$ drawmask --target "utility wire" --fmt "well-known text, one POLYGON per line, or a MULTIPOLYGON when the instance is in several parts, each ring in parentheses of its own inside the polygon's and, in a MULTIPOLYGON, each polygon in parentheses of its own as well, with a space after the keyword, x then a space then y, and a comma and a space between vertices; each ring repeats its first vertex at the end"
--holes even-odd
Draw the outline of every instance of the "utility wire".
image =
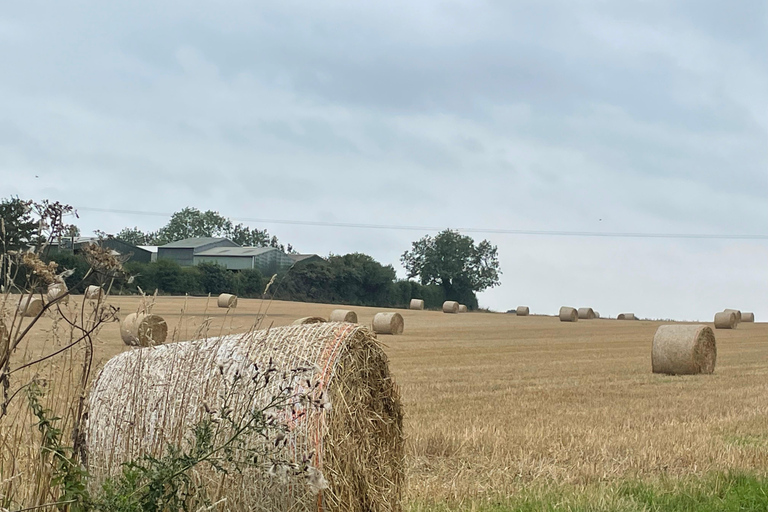
MULTIPOLYGON (((590 237, 617 238, 650 238, 673 239, 703 239, 726 240, 768 240, 768 235, 726 234, 674 233, 609 232, 572 231, 556 230, 529 230, 459 227, 455 227, 456 230, 467 233, 517 235, 547 236, 590 237)), ((348 223, 275 219, 245 218, 230 218, 230 220, 241 222, 251 222, 263 224, 272 224, 325 227, 390 230, 426 231, 442 231, 445 227, 426 226, 348 223)), ((90 207, 74 207, 78 211, 153 216, 172 217, 172 213, 130 210, 96 208, 90 207)))

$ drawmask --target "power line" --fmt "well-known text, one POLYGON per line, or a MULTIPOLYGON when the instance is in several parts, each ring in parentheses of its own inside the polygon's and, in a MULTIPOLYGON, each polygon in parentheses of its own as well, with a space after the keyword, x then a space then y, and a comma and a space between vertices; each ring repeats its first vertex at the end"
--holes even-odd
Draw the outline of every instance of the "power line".
MULTIPOLYGON (((457 230, 466 233, 516 235, 544 236, 591 237, 614 238, 648 238, 671 239, 701 239, 724 240, 768 240, 768 235, 726 234, 678 233, 605 232, 550 230, 527 230, 484 228, 464 227, 456 227, 457 230)), ((405 225, 350 223, 254 218, 229 218, 234 221, 267 224, 366 229, 391 230, 426 231, 441 231, 446 227, 405 225)), ((130 210, 95 208, 91 207, 74 207, 79 211, 83 211, 137 215, 171 217, 173 213, 130 210)))

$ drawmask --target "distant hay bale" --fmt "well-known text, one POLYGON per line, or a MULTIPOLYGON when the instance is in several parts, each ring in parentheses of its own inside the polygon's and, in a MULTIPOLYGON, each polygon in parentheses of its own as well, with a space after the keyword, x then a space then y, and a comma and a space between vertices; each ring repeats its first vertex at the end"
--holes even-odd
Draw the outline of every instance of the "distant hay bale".
POLYGON ((734 329, 738 324, 736 312, 730 311, 717 312, 714 318, 714 325, 716 329, 734 329))
POLYGON ((710 375, 714 371, 717 353, 714 333, 710 327, 703 325, 660 325, 657 330, 653 340, 652 353, 652 369, 653 373, 680 375, 705 373, 710 375))
POLYGON ((464 313, 468 312, 468 308, 467 306, 463 304, 459 304, 459 308, 458 312, 460 313, 464 313))
POLYGON ((339 322, 358 323, 358 318, 357 313, 351 310, 346 310, 338 309, 332 311, 329 317, 329 322, 339 322))
POLYGON ((742 314, 742 322, 748 323, 752 323, 755 322, 754 312, 745 312, 743 313, 742 314))
POLYGON ((600 316, 599 312, 595 311, 594 314, 595 314, 595 318, 598 319, 600 318, 600 316))
POLYGON ((236 295, 223 293, 219 295, 217 300, 217 304, 219 308, 237 308, 237 300, 238 300, 236 295))
POLYGON ((515 310, 517 316, 528 316, 530 313, 530 308, 526 306, 520 306, 515 310))
POLYGON ((636 320, 634 313, 623 313, 618 315, 617 319, 620 320, 636 320))
MULTIPOLYGON (((314 407, 298 401, 291 409, 272 412, 272 421, 285 432, 282 444, 271 430, 268 439, 248 430, 232 448, 231 458, 252 460, 251 450, 264 450, 300 467, 305 463, 322 471, 329 487, 317 494, 308 488, 304 475, 289 471, 280 477, 271 476, 269 458, 260 457, 261 465, 243 467, 241 472, 225 461, 226 478, 202 464, 187 473, 195 484, 199 484, 199 501, 211 503, 226 499, 224 510, 262 510, 380 512, 400 512, 405 469, 402 406, 398 391, 390 373, 387 356, 373 333, 364 327, 341 322, 279 327, 238 335, 177 343, 125 352, 109 360, 95 381, 89 396, 89 419, 85 428, 88 468, 95 486, 122 472, 121 464, 148 454, 159 458, 169 445, 188 449, 191 430, 207 417, 206 410, 220 411, 225 396, 235 396, 229 403, 230 418, 241 419, 266 406, 281 389, 292 389, 288 393, 308 393, 310 399, 328 403, 329 407, 314 407), (267 387, 259 377, 272 365, 275 370, 267 387)), ((232 426, 222 421, 217 427, 218 439, 228 439, 232 426)))
POLYGON ((378 313, 374 316, 372 324, 373 331, 378 334, 390 334, 397 335, 402 334, 404 327, 404 321, 401 314, 394 312, 387 312, 385 313, 378 313))
POLYGON ((575 308, 564 306, 560 308, 559 314, 559 318, 561 322, 575 322, 579 319, 578 312, 575 308))
POLYGON ((49 303, 57 300, 58 299, 57 303, 62 304, 68 304, 70 297, 68 293, 68 289, 65 283, 61 282, 57 282, 48 286, 46 297, 46 301, 49 303))
POLYGON ((742 314, 740 310, 734 309, 725 309, 724 312, 733 312, 736 316, 736 324, 738 325, 742 320, 742 314))
POLYGON ((579 308, 578 311, 578 318, 581 319, 595 319, 596 317, 595 313, 592 308, 579 308))
POLYGON ((420 299, 411 299, 409 306, 409 309, 414 310, 423 310, 424 308, 424 300, 420 299))
POLYGON ((104 292, 103 288, 99 286, 93 285, 89 285, 85 290, 84 295, 87 300, 99 300, 103 298, 104 292))
POLYGON ((20 298, 17 309, 20 314, 25 317, 36 317, 42 312, 44 305, 41 298, 28 295, 25 295, 20 298))
POLYGON ((307 325, 320 323, 324 323, 327 321, 321 317, 309 316, 311 317, 304 317, 293 321, 291 325, 307 325))
POLYGON ((442 311, 445 313, 455 314, 459 312, 459 303, 455 301, 445 301, 442 307, 442 311))
POLYGON ((141 313, 132 313, 125 318, 121 323, 120 328, 121 337, 125 345, 146 347, 163 344, 166 340, 168 328, 166 321, 158 315, 141 313))

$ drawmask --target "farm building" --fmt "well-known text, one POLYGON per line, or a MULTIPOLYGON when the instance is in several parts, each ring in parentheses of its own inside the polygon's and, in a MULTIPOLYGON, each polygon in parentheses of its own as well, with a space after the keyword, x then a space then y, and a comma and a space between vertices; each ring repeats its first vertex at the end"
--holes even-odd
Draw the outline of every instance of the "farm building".
POLYGON ((216 248, 224 247, 235 248, 239 248, 238 244, 226 238, 219 238, 207 237, 205 238, 190 238, 169 243, 158 247, 157 259, 167 259, 172 260, 182 266, 193 266, 195 263, 195 256, 205 251, 216 248))
POLYGON ((280 270, 290 267, 294 262, 290 257, 279 249, 272 247, 215 247, 194 254, 194 265, 206 262, 216 263, 231 270, 257 269, 266 274, 275 273, 280 270))
POLYGON ((288 257, 293 260, 293 264, 304 263, 316 263, 325 262, 324 258, 321 257, 316 254, 288 254, 288 257))
POLYGON ((148 250, 128 243, 110 236, 106 238, 90 237, 62 237, 60 241, 54 241, 51 245, 51 251, 80 253, 83 246, 90 244, 98 244, 105 248, 109 248, 114 254, 126 257, 125 261, 134 261, 146 263, 150 262, 152 258, 152 253, 148 250))

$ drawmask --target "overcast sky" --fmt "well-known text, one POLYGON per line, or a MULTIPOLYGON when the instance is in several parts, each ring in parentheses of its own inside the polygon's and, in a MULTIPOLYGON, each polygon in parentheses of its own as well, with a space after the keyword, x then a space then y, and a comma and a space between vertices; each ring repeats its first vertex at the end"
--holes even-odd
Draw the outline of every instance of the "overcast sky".
MULTIPOLYGON (((761 1, 670 0, 390 1, 261 2, 227 1, 35 2, 5 2, 0 20, 0 195, 61 201, 81 208, 78 224, 85 235, 97 229, 115 233, 128 225, 151 231, 167 223, 168 217, 90 211, 85 208, 171 213, 187 206, 216 210, 227 217, 408 226, 556 231, 768 235, 768 3, 761 1)), ((536 313, 556 313, 560 305, 591 306, 605 316, 631 310, 642 317, 711 320, 715 311, 728 307, 755 311, 759 320, 768 321, 768 240, 610 238, 472 233, 499 246, 503 285, 479 295, 481 305, 501 311, 526 304, 536 313)), ((403 272, 398 256, 427 231, 302 226, 253 222, 301 251, 318 254, 365 252, 403 272)))

